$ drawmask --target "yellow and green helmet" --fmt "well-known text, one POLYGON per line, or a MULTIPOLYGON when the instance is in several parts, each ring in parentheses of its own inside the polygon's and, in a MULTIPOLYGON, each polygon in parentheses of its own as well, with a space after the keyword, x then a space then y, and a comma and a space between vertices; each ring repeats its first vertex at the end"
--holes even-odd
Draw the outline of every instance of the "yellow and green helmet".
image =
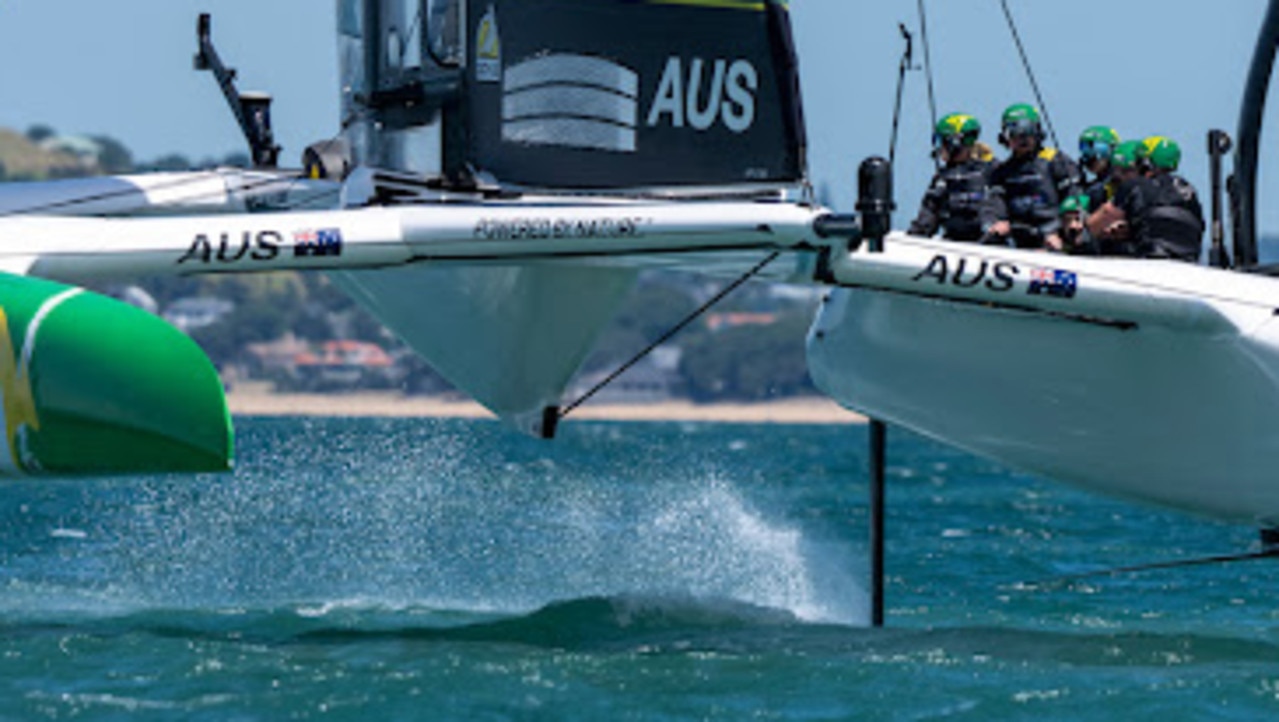
POLYGON ((1181 149, 1177 143, 1164 136, 1152 136, 1143 140, 1143 149, 1151 165, 1162 170, 1174 171, 1178 169, 1181 158, 1181 149))
POLYGON ((980 136, 981 126, 978 120, 973 116, 961 113, 951 113, 940 119, 935 127, 934 144, 937 147, 957 148, 961 146, 973 146, 980 136))
POLYGON ((1113 128, 1098 125, 1089 127, 1082 132, 1079 139, 1079 148, 1081 160, 1086 163, 1099 159, 1109 160, 1115 149, 1121 142, 1119 135, 1113 128))
POLYGON ((1117 145, 1112 154, 1111 159, 1112 166, 1123 169, 1132 168, 1139 168, 1146 156, 1145 147, 1142 141, 1127 141, 1117 145))

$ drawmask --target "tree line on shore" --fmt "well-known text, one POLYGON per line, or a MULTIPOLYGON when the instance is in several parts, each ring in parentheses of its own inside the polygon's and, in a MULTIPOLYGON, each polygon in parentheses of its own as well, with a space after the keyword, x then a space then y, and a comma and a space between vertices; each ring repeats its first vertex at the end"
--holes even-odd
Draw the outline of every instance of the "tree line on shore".
POLYGON ((124 143, 107 135, 97 134, 62 134, 46 124, 35 124, 23 132, 0 128, 0 181, 22 182, 158 171, 180 171, 198 168, 223 167, 247 167, 251 160, 245 152, 231 152, 219 157, 212 156, 196 159, 177 153, 171 153, 147 160, 139 160, 124 143))

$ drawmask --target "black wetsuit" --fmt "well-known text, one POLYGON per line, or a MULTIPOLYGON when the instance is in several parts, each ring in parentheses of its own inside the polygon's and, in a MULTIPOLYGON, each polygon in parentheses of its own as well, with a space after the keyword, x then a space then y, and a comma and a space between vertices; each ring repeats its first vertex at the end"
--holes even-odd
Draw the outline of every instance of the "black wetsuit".
POLYGON ((1156 192, 1155 207, 1151 210, 1148 221, 1148 231, 1151 243, 1150 255, 1157 257, 1169 257, 1196 263, 1201 255, 1203 235, 1206 228, 1203 210, 1194 187, 1186 180, 1177 174, 1161 174, 1152 179, 1156 192))
POLYGON ((989 162, 976 159, 971 159, 960 164, 944 168, 936 174, 922 200, 919 214, 909 227, 909 234, 921 236, 931 236, 941 229, 945 238, 960 241, 979 241, 988 227, 996 218, 989 191, 989 179, 992 166, 989 162))
POLYGON ((1193 186, 1181 176, 1168 173, 1149 178, 1139 178, 1123 184, 1116 193, 1115 205, 1124 212, 1131 230, 1128 254, 1149 258, 1169 258, 1197 263, 1200 256, 1205 225, 1202 207, 1193 186))
POLYGON ((1060 226, 1059 205, 1062 199, 1080 193, 1081 177, 1078 167, 1066 154, 1047 148, 1036 155, 1009 158, 998 165, 991 173, 992 196, 995 200, 997 217, 1009 221, 1013 226, 1013 239, 1018 248, 1042 248, 1045 236, 1057 232, 1060 226))
POLYGON ((1070 255, 1079 255, 1094 256, 1103 254, 1101 250, 1102 246, 1089 230, 1085 227, 1080 232, 1077 238, 1067 238, 1063 232, 1062 237, 1064 245, 1064 251, 1070 255))
POLYGON ((1086 183, 1084 192, 1089 198, 1090 204, 1089 209, 1093 213, 1108 201, 1112 201, 1116 190, 1109 169, 1105 173, 1086 183))

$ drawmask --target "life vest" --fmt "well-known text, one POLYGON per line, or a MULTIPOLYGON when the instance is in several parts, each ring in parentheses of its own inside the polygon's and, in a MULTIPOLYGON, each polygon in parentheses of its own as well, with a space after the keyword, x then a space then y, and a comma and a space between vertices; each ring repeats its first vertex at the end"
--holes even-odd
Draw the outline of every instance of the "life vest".
POLYGON ((1194 189, 1184 178, 1174 174, 1162 174, 1151 179, 1151 192, 1150 204, 1145 215, 1143 245, 1148 256, 1170 257, 1194 262, 1200 257, 1205 226, 1201 207, 1194 189))
POLYGON ((944 167, 934 177, 924 197, 919 216, 911 223, 909 232, 915 235, 931 235, 940 229, 948 240, 975 241, 982 239, 984 227, 995 218, 989 199, 989 182, 990 164, 977 159, 971 159, 958 165, 944 167))
POLYGON ((990 164, 979 160, 971 160, 958 166, 945 168, 938 175, 938 185, 942 186, 941 223, 946 237, 955 240, 979 240, 983 232, 982 212, 988 201, 988 191, 990 164))
POLYGON ((1002 195, 1009 222, 1034 227, 1042 236, 1055 231, 1059 226, 1059 201, 1079 188, 1079 174, 1072 161, 1055 149, 1048 148, 1033 156, 1008 158, 992 172, 991 183, 1002 195))

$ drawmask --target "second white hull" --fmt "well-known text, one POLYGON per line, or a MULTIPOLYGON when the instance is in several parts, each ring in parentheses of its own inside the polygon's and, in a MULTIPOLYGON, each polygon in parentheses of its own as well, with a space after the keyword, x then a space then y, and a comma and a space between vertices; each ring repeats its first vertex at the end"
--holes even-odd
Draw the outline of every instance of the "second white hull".
POLYGON ((809 338, 810 367, 817 384, 841 404, 1025 470, 1111 494, 1170 506, 1227 520, 1271 526, 1279 524, 1279 321, 1259 296, 1279 295, 1279 281, 1163 262, 1102 261, 980 249, 949 244, 893 250, 878 259, 854 254, 841 274, 845 287, 832 292, 818 317, 809 338), (1026 294, 1027 265, 1044 263, 1074 274, 1079 288, 1073 300, 1026 294), (969 258, 962 284, 973 280, 978 258, 1018 266, 1013 288, 972 290, 952 282, 957 260, 969 258), (1114 315, 1095 315, 1105 297, 1112 294, 1114 315), (948 275, 941 279, 935 258, 947 254, 948 275))

